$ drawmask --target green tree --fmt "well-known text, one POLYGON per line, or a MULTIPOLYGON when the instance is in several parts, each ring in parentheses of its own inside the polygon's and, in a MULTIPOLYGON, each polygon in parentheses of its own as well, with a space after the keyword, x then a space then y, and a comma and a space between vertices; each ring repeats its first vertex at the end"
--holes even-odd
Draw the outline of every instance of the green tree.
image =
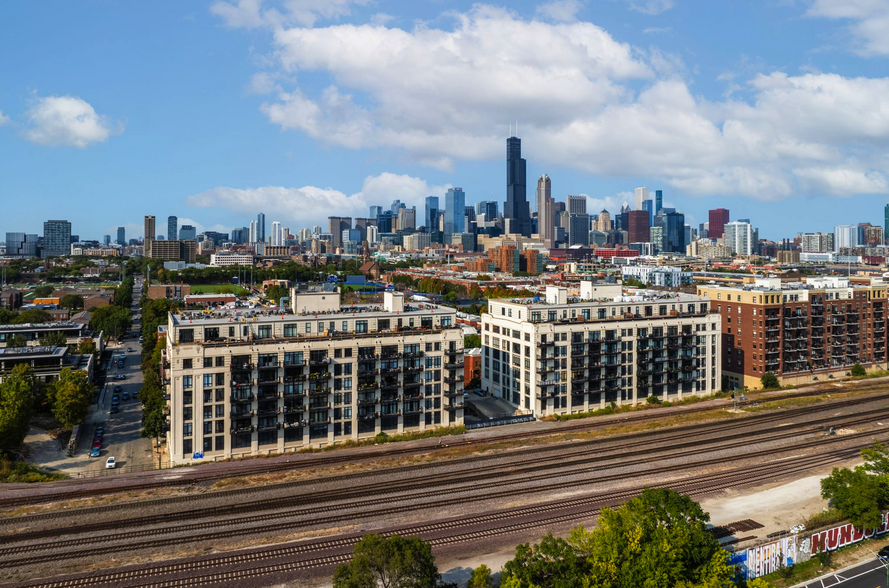
POLYGON ((66 368, 60 372, 59 378, 50 385, 50 400, 53 414, 60 423, 68 429, 82 423, 87 413, 93 386, 89 381, 87 373, 81 370, 73 370, 66 368))
POLYGON ((24 334, 15 334, 6 341, 6 346, 9 348, 22 348, 27 346, 27 339, 24 334))
POLYGON ((333 581, 334 588, 435 588, 441 579, 433 557, 430 544, 417 537, 401 537, 397 535, 386 537, 376 534, 370 534, 365 536, 355 545, 351 562, 337 566, 333 581))
POLYGON ((33 291, 36 298, 45 298, 50 296, 54 291, 54 287, 50 285, 43 285, 34 289, 33 291))
POLYGON ((775 375, 770 372, 766 372, 761 378, 761 382, 763 389, 775 389, 780 387, 780 383, 775 375))
POLYGON ((494 588, 494 582, 491 573, 491 569, 483 564, 473 570, 472 574, 467 584, 467 588, 494 588))
POLYGON ((470 349, 477 348, 481 347, 481 339, 480 335, 468 335, 464 336, 464 349, 470 349))
POLYGON ((97 349, 95 342, 92 338, 84 338, 79 341, 77 348, 77 353, 83 355, 96 354, 98 350, 97 349))
POLYGON ((0 385, 0 452, 7 453, 21 444, 28 432, 30 419, 32 415, 34 404, 35 378, 32 370, 29 366, 21 364, 13 368, 12 372, 0 385))
POLYGON ((275 285, 267 287, 264 294, 267 299, 271 301, 277 305, 281 298, 290 296, 289 290, 287 288, 280 286, 275 285))
POLYGON ((92 326, 95 331, 104 332, 105 336, 115 338, 120 337, 129 331, 132 318, 132 314, 130 310, 126 308, 113 305, 106 305, 94 309, 91 314, 91 322, 92 326))
POLYGON ((857 377, 866 375, 866 371, 864 367, 859 363, 855 363, 851 369, 851 375, 857 377))
POLYGON ((84 306, 84 300, 82 296, 74 294, 67 294, 61 298, 59 307, 72 310, 82 310, 84 306))
POLYGON ((605 588, 671 588, 679 586, 701 588, 729 586, 734 572, 718 542, 707 530, 709 515, 689 497, 667 489, 645 489, 640 496, 615 509, 602 509, 596 529, 588 531, 582 527, 575 528, 566 540, 546 536, 538 546, 519 545, 516 557, 504 566, 504 585, 513 588, 529 588, 537 586, 568 588, 595 586, 605 588))
POLYGON ((41 309, 33 308, 20 312, 18 316, 14 319, 12 324, 30 324, 52 322, 52 315, 41 309))
POLYGON ((0 308, 0 325, 4 325, 11 324, 17 318, 18 314, 17 312, 4 308, 0 308))
POLYGON ((881 522, 883 508, 889 505, 889 484, 885 475, 872 475, 867 473, 867 466, 859 466, 853 469, 844 468, 840 469, 835 468, 830 475, 821 480, 821 493, 824 498, 829 500, 831 505, 839 510, 854 525, 858 528, 877 528, 881 522))
POLYGON ((67 345, 67 338, 65 334, 59 331, 51 331, 39 338, 39 343, 41 346, 56 347, 62 347, 67 345))

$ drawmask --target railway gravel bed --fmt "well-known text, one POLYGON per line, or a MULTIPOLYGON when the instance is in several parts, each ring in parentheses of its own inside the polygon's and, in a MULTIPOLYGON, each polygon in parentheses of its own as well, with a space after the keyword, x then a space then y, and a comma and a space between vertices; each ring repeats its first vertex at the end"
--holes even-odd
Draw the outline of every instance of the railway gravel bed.
MULTIPOLYGON (((462 436, 405 442, 383 448, 369 447, 338 450, 329 454, 298 453, 269 458, 207 464, 196 467, 167 469, 86 479, 74 479, 41 485, 37 488, 25 485, 11 485, 0 491, 0 509, 7 509, 22 505, 99 496, 127 491, 187 486, 197 482, 204 482, 239 476, 257 475, 380 459, 438 451, 438 439, 446 439, 450 447, 465 445, 538 438, 558 434, 599 430, 619 424, 648 422, 678 414, 689 415, 731 406, 731 401, 712 400, 689 406, 650 410, 586 419, 579 422, 536 422, 501 430, 487 430, 475 431, 462 436)), ((875 385, 880 380, 874 379, 840 387, 823 385, 785 393, 770 394, 758 401, 770 401, 854 392, 867 385, 875 385)))

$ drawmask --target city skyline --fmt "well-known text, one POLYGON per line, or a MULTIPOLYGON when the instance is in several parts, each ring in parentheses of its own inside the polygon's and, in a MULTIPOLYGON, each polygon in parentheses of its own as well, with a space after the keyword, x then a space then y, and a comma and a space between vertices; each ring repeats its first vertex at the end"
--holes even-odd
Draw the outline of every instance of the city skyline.
MULTIPOLYGON (((694 223, 705 222, 707 210, 723 206, 758 221, 763 237, 777 239, 804 231, 829 230, 837 221, 827 209, 842 205, 846 222, 878 221, 873 212, 886 204, 886 174, 878 160, 887 137, 880 124, 885 50, 862 32, 875 16, 865 9, 842 20, 826 0, 809 3, 752 4, 741 10, 676 1, 655 15, 633 10, 629 3, 516 3, 512 11, 457 1, 448 13, 433 5, 381 2, 373 6, 344 2, 338 11, 291 14, 274 2, 259 3, 252 22, 245 6, 219 2, 199 8, 161 2, 138 14, 149 26, 109 40, 127 50, 98 58, 90 46, 69 38, 95 37, 133 16, 134 7, 63 7, 49 15, 26 3, 6 3, 0 10, 0 22, 19 23, 0 34, 0 46, 30 52, 38 45, 61 57, 16 69, 0 64, 0 148, 11 155, 0 164, 12 216, 0 231, 40 232, 42 208, 50 206, 80 234, 100 238, 122 226, 138 235, 142 215, 175 216, 202 231, 245 226, 249 210, 281 208, 280 221, 292 227, 320 224, 331 213, 355 217, 388 193, 421 210, 426 195, 443 197, 449 186, 464 186, 469 204, 487 199, 504 203, 500 154, 512 120, 518 119, 530 179, 547 173, 558 201, 568 194, 590 195, 590 210, 608 208, 614 215, 636 185, 656 187, 694 223), (495 37, 537 27, 554 48, 561 48, 568 31, 582 36, 605 57, 597 71, 588 56, 567 52, 562 65, 576 74, 576 87, 548 87, 560 100, 521 102, 518 97, 493 91, 474 108, 452 93, 436 93, 442 107, 465 115, 458 119, 443 116, 429 131, 429 142, 407 140, 428 121, 406 112, 406 128, 386 129, 382 113, 367 106, 377 99, 387 109, 395 98, 384 88, 366 87, 322 55, 310 65, 292 54, 293 43, 270 38, 268 18, 273 7, 281 8, 286 32, 316 55, 319 49, 313 35, 341 35, 353 26, 382 37, 400 34, 417 50, 431 40, 411 23, 424 19, 434 35, 479 39, 483 29, 495 37), (331 105, 347 94, 355 96, 342 124, 355 124, 354 115, 393 138, 374 145, 363 133, 350 140, 336 126, 331 105), (770 162, 738 151, 743 139, 780 145, 781 137, 817 156, 784 153, 770 162), (172 75, 181 85, 166 107, 145 108, 135 96, 156 95, 172 75), (823 128, 786 127, 786 104, 792 103, 823 128), (95 73, 124 59, 129 62, 115 88, 95 73), (732 34, 717 36, 696 22, 732 17, 732 34), (567 99, 587 95, 596 86, 625 97, 590 96, 586 115, 567 99), (118 202, 113 214, 86 213, 82 200, 118 202), (584 134, 607 114, 620 124, 603 137, 584 134), (165 46, 150 37, 151 24, 171 31, 165 46), (314 120, 292 118, 300 103, 319 112, 314 120), (270 62, 259 68, 246 57, 252 46, 270 62), (849 112, 842 133, 830 127, 843 111, 849 112), (305 70, 297 86, 284 67, 305 70), (664 124, 680 125, 665 144, 664 124), (442 141, 448 133, 462 134, 466 140, 442 141), (41 175, 36 165, 66 172, 41 175), (69 125, 74 114, 85 124, 69 125), (238 112, 237 121, 220 113, 238 112), (655 106, 665 111, 651 119, 655 106), (789 217, 799 225, 783 227, 789 217)), ((465 63, 440 83, 462 88, 486 66, 483 55, 467 53, 465 63)), ((508 53, 502 76, 528 66, 547 82, 546 71, 519 53, 508 53)), ((431 76, 450 63, 432 63, 431 76)), ((346 46, 345 64, 356 57, 346 46)))

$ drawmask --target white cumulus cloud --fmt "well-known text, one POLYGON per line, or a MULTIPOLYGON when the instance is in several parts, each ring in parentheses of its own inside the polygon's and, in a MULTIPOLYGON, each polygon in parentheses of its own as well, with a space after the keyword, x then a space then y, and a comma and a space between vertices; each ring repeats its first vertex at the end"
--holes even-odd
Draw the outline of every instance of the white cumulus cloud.
POLYGON ((815 0, 807 12, 808 16, 849 21, 848 31, 854 40, 854 50, 858 53, 865 56, 882 56, 889 55, 889 37, 886 33, 889 28, 889 3, 884 0, 815 0))
POLYGON ((268 25, 273 26, 295 25, 312 26, 319 20, 335 19, 350 15, 354 5, 367 5, 369 0, 242 0, 226 1, 220 0, 211 5, 211 12, 222 18, 225 25, 232 28, 256 28, 268 25))
POLYGON ((93 107, 81 98, 69 96, 50 96, 48 97, 36 98, 26 114, 30 127, 24 131, 23 136, 29 141, 40 145, 65 146, 84 148, 92 144, 106 141, 111 135, 122 131, 122 125, 110 121, 105 117, 97 114, 93 107))
POLYGON ((577 14, 584 5, 580 0, 553 0, 553 1, 537 6, 536 11, 537 15, 558 22, 571 22, 577 19, 577 14))
POLYGON ((675 6, 674 0, 625 0, 627 3, 630 9, 648 15, 657 15, 670 9, 675 6))
POLYGON ((235 212, 253 215, 259 210, 264 210, 271 220, 278 220, 292 223, 296 228, 317 224, 326 227, 327 217, 332 214, 362 218, 369 214, 369 205, 398 199, 421 210, 426 196, 433 195, 443 196, 450 185, 441 186, 431 185, 419 178, 387 172, 365 178, 361 191, 349 195, 332 187, 322 188, 313 186, 295 187, 268 186, 253 188, 218 187, 187 197, 186 204, 201 208, 212 208, 221 207, 235 212))
MULTIPOLYGON (((505 9, 479 4, 464 13, 447 13, 437 26, 425 23, 408 30, 382 25, 272 26, 276 69, 268 74, 279 84, 256 84, 273 91, 260 106, 269 121, 283 129, 303 133, 324 143, 352 149, 394 148, 425 165, 449 171, 456 160, 490 160, 503 157, 503 143, 510 121, 519 121, 525 156, 537 162, 570 167, 609 177, 650 176, 689 193, 709 195, 742 195, 764 200, 782 199, 806 190, 839 196, 883 191, 889 168, 884 154, 889 146, 889 78, 847 77, 813 71, 796 75, 766 71, 763 64, 750 64, 742 73, 719 76, 733 86, 719 101, 692 94, 690 73, 680 58, 653 47, 644 50, 619 41, 593 22, 527 19, 505 9), (326 81, 317 89, 296 84, 304 72, 326 81)), ((670 8, 671 2, 635 2, 647 10, 670 8)))
POLYGON ((0 111, 0 126, 1 126, 10 122, 11 122, 11 119, 0 111))

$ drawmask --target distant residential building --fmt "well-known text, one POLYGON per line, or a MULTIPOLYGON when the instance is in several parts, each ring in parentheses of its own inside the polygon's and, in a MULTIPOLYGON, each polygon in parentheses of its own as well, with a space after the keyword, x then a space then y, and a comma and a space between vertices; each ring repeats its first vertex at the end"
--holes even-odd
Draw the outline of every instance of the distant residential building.
POLYGON ((147 292, 148 298, 153 300, 162 299, 182 299, 191 293, 191 286, 186 284, 174 284, 154 285, 148 285, 147 292))
POLYGON ((520 252, 514 245, 502 245, 488 250, 488 258, 493 264, 497 271, 513 274, 517 272, 521 271, 520 252))
POLYGON ((342 236, 344 230, 352 229, 352 217, 346 217, 330 216, 328 219, 328 231, 333 237, 333 243, 334 247, 341 247, 343 243, 342 236))
POLYGON ((0 291, 0 307, 9 310, 17 310, 22 304, 23 298, 22 291, 10 288, 0 291))
POLYGON ((816 233, 807 233, 802 235, 800 243, 801 252, 806 253, 825 253, 834 251, 834 237, 833 233, 826 233, 818 232, 816 233))
POLYGON ((266 242, 267 235, 266 234, 266 215, 262 213, 257 214, 256 242, 266 242))
POLYGON ((428 233, 413 233, 404 237, 404 248, 409 251, 422 251, 426 248, 431 246, 431 235, 428 233))
POLYGON ((152 241, 149 257, 154 259, 171 260, 182 260, 188 263, 194 263, 196 258, 197 246, 196 241, 183 241, 179 240, 175 241, 168 241, 152 241))
POLYGON ((547 258, 540 250, 532 249, 526 249, 521 252, 520 258, 521 271, 534 275, 540 275, 545 271, 547 258))
POLYGON ((800 251, 784 250, 777 250, 776 260, 778 264, 793 264, 800 263, 800 251))
POLYGON ((151 244, 154 240, 155 232, 155 216, 151 215, 147 215, 144 217, 143 248, 143 255, 146 257, 150 257, 151 249, 151 244))
POLYGON ((249 266, 253 264, 254 260, 253 254, 247 253, 237 253, 226 251, 211 254, 211 261, 210 265, 216 267, 241 266, 249 266))
POLYGON ((620 269, 624 278, 633 278, 645 284, 657 287, 667 287, 678 288, 683 285, 693 284, 693 273, 689 271, 684 271, 680 268, 668 266, 627 266, 620 269))
POLYGON ((481 201, 475 204, 476 217, 484 215, 486 221, 494 221, 498 216, 498 203, 495 201, 481 201))
POLYGON ((44 223, 44 244, 42 253, 42 257, 63 256, 69 253, 71 242, 71 222, 64 220, 49 220, 44 223))
POLYGON ((189 225, 182 225, 178 232, 179 240, 186 241, 196 241, 197 235, 195 226, 189 225))
MULTIPOLYGON (((244 227, 242 228, 236 228, 232 229, 231 234, 231 241, 236 244, 243 244, 249 242, 249 228, 244 227)), ((180 231, 180 239, 186 240, 184 239, 186 238, 182 236, 180 231)))
POLYGON ((717 209, 711 210, 709 212, 708 237, 713 239, 722 238, 724 235, 724 228, 726 224, 730 222, 730 214, 728 209, 721 208, 717 209))
POLYGON ((8 232, 6 235, 6 257, 25 258, 36 257, 38 252, 37 249, 39 239, 38 235, 15 232, 8 232))
POLYGON ((723 228, 723 234, 725 245, 730 248, 733 254, 742 255, 753 255, 755 246, 757 241, 754 230, 749 223, 740 221, 726 223, 723 228))
POLYGON ((835 227, 834 236, 834 252, 838 252, 843 248, 857 247, 859 244, 858 225, 839 225, 835 227))
POLYGON ((398 210, 398 222, 399 230, 405 231, 416 229, 416 208, 407 208, 405 207, 398 210))
POLYGON ((125 227, 117 227, 117 236, 116 243, 122 246, 127 245, 125 227))
POLYGON ((585 246, 589 245, 590 217, 586 214, 569 214, 569 225, 568 229, 569 241, 570 246, 579 245, 585 246))

